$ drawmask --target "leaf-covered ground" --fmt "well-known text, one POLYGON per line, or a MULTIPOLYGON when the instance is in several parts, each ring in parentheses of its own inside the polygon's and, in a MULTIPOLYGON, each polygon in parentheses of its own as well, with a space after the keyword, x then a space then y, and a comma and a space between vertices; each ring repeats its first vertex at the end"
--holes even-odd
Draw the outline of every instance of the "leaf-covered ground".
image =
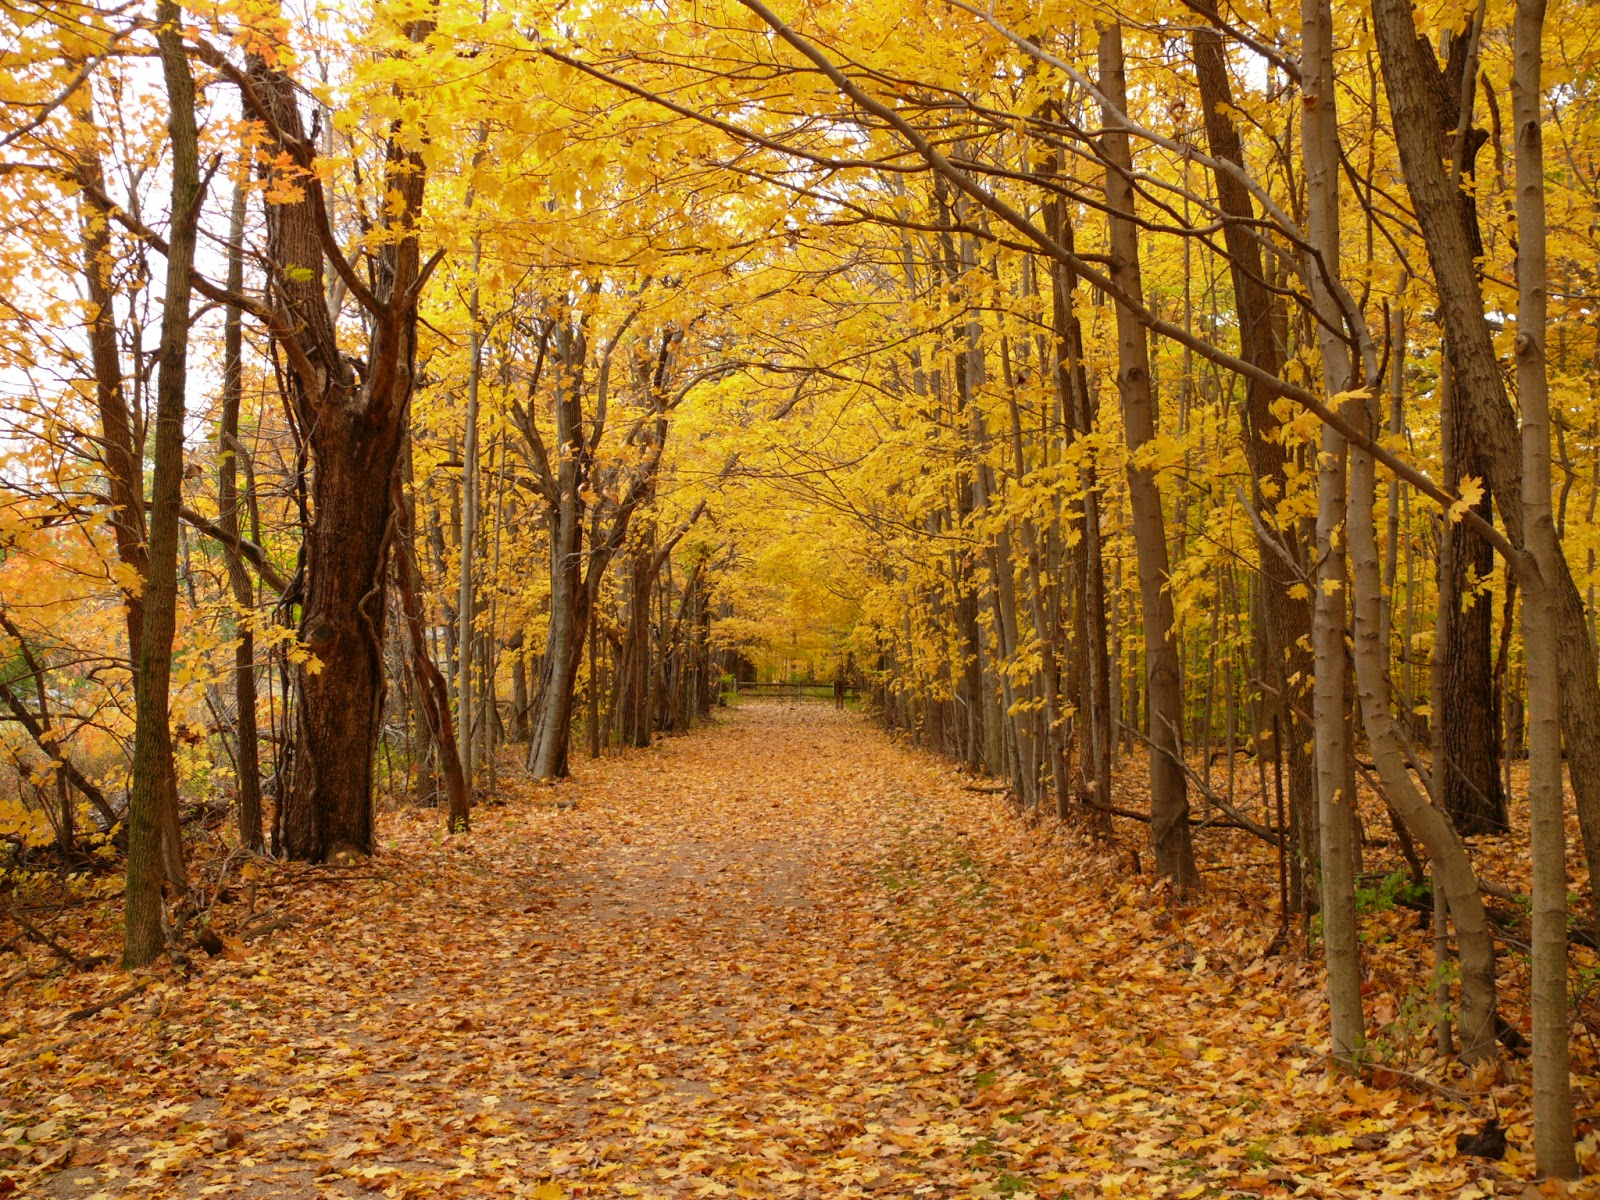
MULTIPOLYGON (((509 787, 465 838, 441 838, 434 813, 386 818, 384 854, 363 868, 288 871, 260 880, 250 916, 243 883, 214 915, 230 949, 92 1016, 67 1018, 140 982, 113 970, 10 980, 0 1056, 1 1187, 55 1196, 608 1196, 961 1197, 1520 1194, 1532 1172, 1516 1080, 1498 1090, 1514 1149, 1501 1165, 1456 1157, 1454 1137, 1490 1110, 1492 1079, 1462 1105, 1389 1072, 1358 1081, 1326 1075, 1317 971, 1296 956, 1266 955, 1275 917, 1221 879, 1200 907, 1172 910, 1123 849, 1096 854, 1071 835, 1029 825, 930 758, 895 747, 858 717, 819 706, 748 706, 698 734, 591 765, 558 789, 509 787), (244 945, 237 933, 287 917, 295 922, 244 945)), ((50 926, 82 947, 98 925, 69 911, 50 926)))

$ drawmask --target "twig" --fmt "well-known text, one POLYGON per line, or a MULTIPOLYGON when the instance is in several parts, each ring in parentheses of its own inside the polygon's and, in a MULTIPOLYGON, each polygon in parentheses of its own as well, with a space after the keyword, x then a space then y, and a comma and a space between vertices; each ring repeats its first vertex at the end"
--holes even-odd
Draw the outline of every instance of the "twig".
POLYGON ((105 956, 92 956, 88 958, 79 958, 53 937, 13 911, 10 918, 19 926, 30 939, 45 946, 76 970, 87 970, 105 960, 105 956))
POLYGON ((242 932, 240 936, 242 941, 248 942, 264 935, 293 925, 297 923, 294 917, 290 914, 285 914, 279 917, 255 926, 242 932))
POLYGON ((109 1008, 115 1007, 136 996, 155 982, 152 978, 140 981, 132 987, 104 1001, 86 1008, 72 1012, 67 1016, 66 1021, 70 1023, 85 1020, 109 1008))
MULTIPOLYGON (((1413 1080, 1464 1107, 1471 1108, 1470 1096, 1439 1083, 1425 1076, 1379 1061, 1362 1062, 1362 1068, 1372 1071, 1381 1070, 1413 1080)), ((1343 1068, 1348 1066, 1348 1061, 1336 1059, 1331 1055, 1323 1055, 1327 1063, 1343 1068)))
POLYGON ((1251 819, 1224 798, 1214 792, 1183 758, 1167 747, 1160 746, 1141 731, 1122 722, 1117 722, 1118 726, 1126 730, 1177 765, 1187 778, 1202 794, 1206 799, 1229 816, 1236 824, 1232 826, 1223 826, 1221 822, 1210 821, 1204 822, 1220 827, 1235 827, 1250 833, 1273 847, 1279 846, 1279 833, 1251 819))

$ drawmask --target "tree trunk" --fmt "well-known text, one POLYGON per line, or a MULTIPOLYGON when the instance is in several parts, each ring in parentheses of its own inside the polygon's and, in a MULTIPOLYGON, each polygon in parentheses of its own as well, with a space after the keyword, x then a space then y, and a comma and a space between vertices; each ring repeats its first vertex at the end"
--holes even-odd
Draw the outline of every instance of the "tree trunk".
MULTIPOLYGON (((1253 627, 1257 659, 1272 690, 1263 706, 1279 714, 1285 734, 1290 808, 1303 817, 1316 803, 1312 756, 1305 750, 1313 736, 1305 717, 1305 681, 1312 679, 1310 605, 1292 592, 1309 569, 1292 521, 1279 520, 1276 507, 1287 493, 1287 452, 1280 434, 1282 423, 1272 409, 1273 395, 1259 380, 1247 380, 1242 416, 1243 444, 1251 470, 1254 502, 1263 524, 1256 537, 1266 619, 1253 627)), ((1279 306, 1267 284, 1250 192, 1236 175, 1221 169, 1212 172, 1218 206, 1228 219, 1223 231, 1238 320, 1241 356, 1274 377, 1281 373, 1286 352, 1278 330, 1279 306)), ((1200 26, 1190 36, 1211 157, 1245 167, 1242 141, 1232 117, 1233 101, 1222 38, 1215 29, 1200 26)), ((1218 16, 1206 0, 1200 0, 1213 23, 1218 16)), ((1296 893, 1294 908, 1302 908, 1305 897, 1296 893)), ((1301 819, 1299 826, 1312 829, 1316 822, 1301 819)), ((1263 727, 1270 725, 1271 713, 1263 713, 1263 727)))
MULTIPOLYGON (((1322 913, 1334 1058, 1348 1063, 1358 1058, 1365 1044, 1354 892, 1354 796, 1345 779, 1351 749, 1346 690, 1346 446, 1344 435, 1324 425, 1319 458, 1317 536, 1318 564, 1313 616, 1315 749, 1321 854, 1322 913)), ((1339 333, 1344 323, 1332 292, 1340 261, 1337 118, 1333 65, 1332 17, 1328 0, 1302 0, 1303 146, 1311 256, 1308 268, 1322 354, 1324 387, 1348 421, 1362 410, 1343 396, 1357 388, 1356 367, 1339 333)))
POLYGON ((447 831, 464 832, 470 828, 470 789, 458 753, 445 678, 428 653, 423 606, 420 600, 421 582, 415 556, 415 499, 406 493, 401 474, 409 475, 410 455, 407 447, 401 472, 396 475, 391 501, 396 517, 394 566, 419 706, 445 779, 447 800, 447 831))
MULTIPOLYGON (((558 329, 553 357, 557 365, 555 398, 556 456, 548 487, 551 569, 550 617, 527 767, 541 781, 569 776, 569 750, 576 681, 581 668, 591 600, 584 579, 584 528, 587 503, 584 496, 591 466, 583 433, 581 401, 586 353, 585 338, 576 329, 558 329)), ((536 437, 533 413, 529 411, 525 436, 536 437)))
POLYGON ((651 600, 656 578, 654 545, 635 547, 630 559, 625 605, 626 621, 619 661, 617 686, 619 727, 622 744, 648 748, 653 730, 653 709, 651 699, 651 600))
MULTIPOLYGON (((86 291, 91 305, 89 339, 101 436, 101 456, 107 477, 110 506, 109 518, 120 561, 141 581, 148 572, 142 447, 137 445, 128 405, 118 346, 112 287, 112 247, 109 230, 110 212, 92 193, 103 193, 104 179, 91 98, 86 87, 72 101, 74 122, 79 139, 80 172, 92 186, 86 190, 81 220, 86 291)), ((187 883, 178 831, 177 794, 170 729, 165 723, 155 732, 163 744, 153 752, 161 779, 164 870, 170 885, 181 890, 187 883)), ((137 693, 143 644, 144 600, 139 588, 123 588, 123 605, 128 648, 137 693)))
POLYGON ((513 742, 526 744, 531 737, 530 722, 531 699, 529 694, 525 644, 526 639, 523 630, 518 627, 506 641, 506 648, 511 654, 512 692, 512 715, 510 737, 513 742))
POLYGON ((478 273, 481 254, 478 239, 474 236, 472 269, 473 277, 468 299, 469 351, 462 480, 462 525, 459 552, 459 590, 458 609, 460 628, 457 668, 458 753, 469 799, 474 779, 474 727, 472 666, 476 641, 476 598, 474 586, 475 559, 478 552, 478 530, 480 499, 479 444, 479 398, 482 364, 482 343, 479 325, 479 296, 478 273))
POLYGON ((176 0, 159 0, 157 38, 168 100, 171 147, 171 218, 159 355, 153 479, 137 691, 135 743, 129 805, 129 847, 125 899, 124 965, 131 969, 149 964, 165 946, 161 879, 173 876, 172 854, 181 854, 176 808, 170 789, 169 693, 177 598, 177 546, 182 483, 186 368, 192 269, 202 194, 199 171, 194 84, 182 43, 181 10, 176 0))
MULTIPOLYGON (((1136 313, 1119 304, 1116 313, 1119 369, 1118 376, 1129 459, 1127 474, 1143 615, 1150 738, 1151 834, 1158 873, 1170 879, 1180 894, 1199 886, 1188 819, 1187 784, 1182 756, 1182 698, 1177 655, 1172 635, 1174 620, 1172 597, 1167 589, 1168 555, 1160 493, 1153 469, 1135 463, 1141 449, 1155 437, 1155 403, 1150 384, 1148 345, 1136 313)), ((1120 129, 1126 109, 1126 90, 1120 25, 1102 25, 1099 37, 1099 85, 1108 102, 1103 113, 1107 203, 1110 210, 1112 279, 1127 295, 1143 302, 1132 183, 1132 162, 1128 134, 1120 129)))
MULTIPOLYGON (((1496 498, 1510 542, 1524 545, 1523 468, 1521 440, 1490 333, 1459 191, 1451 184, 1428 72, 1436 72, 1429 43, 1418 38, 1411 0, 1373 0, 1373 28, 1380 54, 1400 162, 1427 249, 1452 362, 1461 416, 1473 424, 1491 492, 1496 498)), ((1600 684, 1582 600, 1559 546, 1551 586, 1558 637, 1562 731, 1590 872, 1591 905, 1600 874, 1600 684)))
POLYGON ((1545 176, 1542 137, 1542 42, 1545 0, 1518 0, 1514 25, 1513 113, 1515 158, 1519 304, 1515 348, 1519 399, 1522 411, 1524 527, 1536 569, 1524 574, 1523 627, 1529 702, 1529 792, 1532 871, 1532 979, 1534 1135, 1536 1164, 1541 1173, 1571 1179, 1579 1174, 1573 1139, 1570 1067, 1564 807, 1558 678, 1561 649, 1550 581, 1558 576, 1560 550, 1551 508, 1550 420, 1546 349, 1546 235, 1545 176))
MULTIPOLYGON (((1442 661, 1442 707, 1436 708, 1442 753, 1435 766, 1445 809, 1462 836, 1505 832, 1509 827, 1499 768, 1499 731, 1494 711, 1491 596, 1474 588, 1494 572, 1494 549, 1479 535, 1465 524, 1451 523, 1442 538, 1440 590, 1443 638, 1437 642, 1442 661)), ((1445 446, 1443 486, 1453 493, 1458 492, 1463 471, 1482 480, 1484 472, 1470 423, 1459 418, 1452 371, 1441 370, 1442 440, 1445 446)), ((1487 490, 1476 511, 1487 520, 1492 519, 1492 502, 1487 490)), ((1443 353, 1448 363, 1448 344, 1443 353)))
MULTIPOLYGON (((386 147, 387 234, 372 263, 375 286, 367 289, 336 246, 318 237, 330 220, 322 184, 303 127, 295 85, 281 69, 251 55, 248 72, 253 98, 281 139, 275 150, 306 170, 292 199, 267 205, 267 259, 276 269, 270 285, 274 337, 285 353, 291 408, 309 447, 314 470, 311 523, 307 531, 300 639, 310 657, 297 665, 293 769, 280 812, 283 852, 311 862, 374 852, 373 769, 384 697, 383 648, 387 563, 397 518, 393 498, 412 382, 417 295, 422 279, 415 222, 421 210, 425 173, 420 151, 403 147, 397 125, 386 147), (326 298, 325 259, 363 304, 371 331, 363 372, 358 376, 341 348, 326 298)), ((414 41, 426 36, 429 26, 416 22, 407 31, 414 41)), ((266 155, 261 169, 271 178, 274 158, 266 155)))
MULTIPOLYGON (((1101 538, 1101 495, 1093 453, 1085 453, 1078 473, 1082 497, 1078 520, 1081 541, 1073 550, 1079 594, 1077 632, 1083 663, 1080 694, 1076 698, 1080 717, 1088 726, 1080 762, 1096 811, 1091 820, 1093 828, 1110 831, 1111 765, 1115 733, 1111 692, 1112 666, 1108 641, 1104 560, 1101 538)), ((1093 433, 1096 415, 1084 367, 1081 327, 1076 311, 1076 272, 1052 259, 1052 328, 1055 344, 1055 384, 1069 444, 1093 433)), ((1051 236, 1064 247, 1072 249, 1072 230, 1062 203, 1053 201, 1045 210, 1051 236)))
MULTIPOLYGON (((589 619, 589 602, 583 579, 582 522, 576 483, 564 498, 552 535, 552 579, 549 627, 536 704, 536 714, 528 761, 528 770, 540 780, 564 779, 570 774, 569 750, 576 683, 581 666, 589 619)), ((563 460, 562 472, 569 470, 569 463, 563 460)))
MULTIPOLYGON (((264 848, 256 703, 254 630, 249 616, 255 605, 254 589, 245 567, 240 546, 240 499, 237 483, 239 418, 242 396, 242 313, 237 305, 229 305, 224 330, 224 371, 222 406, 218 429, 218 524, 224 536, 223 544, 231 590, 243 617, 238 629, 234 670, 239 798, 238 823, 241 845, 258 852, 264 848)), ((229 231, 227 281, 228 290, 236 295, 243 291, 243 246, 247 193, 242 180, 235 184, 229 231)))
POLYGON ((1410 774, 1389 701, 1385 671, 1388 648, 1381 643, 1381 572, 1373 515, 1376 486, 1372 457, 1365 451, 1351 450, 1351 506, 1348 524, 1355 589, 1354 655, 1363 722, 1388 801, 1421 842, 1433 864, 1435 885, 1443 891, 1456 927, 1461 979, 1461 1017, 1459 1027, 1463 1056, 1470 1061, 1493 1056, 1495 1039, 1495 979, 1493 942, 1471 860, 1447 817, 1418 790, 1410 774))

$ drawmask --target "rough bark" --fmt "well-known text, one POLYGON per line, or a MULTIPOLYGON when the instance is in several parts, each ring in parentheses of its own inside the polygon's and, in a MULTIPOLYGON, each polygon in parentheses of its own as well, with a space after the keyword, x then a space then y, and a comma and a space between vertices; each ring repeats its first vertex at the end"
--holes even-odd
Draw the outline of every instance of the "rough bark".
MULTIPOLYGON (((1524 545, 1522 451, 1520 436, 1487 324, 1481 288, 1473 265, 1472 243, 1459 198, 1448 174, 1429 77, 1434 68, 1431 48, 1417 37, 1411 0, 1373 0, 1373 30, 1378 45, 1401 166, 1426 245, 1450 352, 1462 417, 1473 422, 1489 487, 1498 502, 1508 538, 1515 545, 1524 545)), ((1582 600, 1560 547, 1551 585, 1556 628, 1563 653, 1559 656, 1561 721, 1571 783, 1575 793, 1593 890, 1600 878, 1600 684, 1582 600)))
MULTIPOLYGON (((1438 766, 1444 807, 1462 836, 1503 832, 1509 828, 1505 798, 1500 779, 1500 741, 1494 706, 1492 635, 1492 596, 1475 588, 1494 572, 1494 549, 1474 531, 1456 523, 1449 532, 1450 551, 1440 569, 1451 576, 1439 589, 1447 604, 1444 622, 1442 707, 1438 709, 1443 759, 1438 766)), ((1484 471, 1469 422, 1448 418, 1443 424, 1448 431, 1444 486, 1457 492, 1462 472, 1482 479, 1484 471)), ((1485 520, 1491 519, 1492 500, 1487 494, 1476 507, 1485 520)), ((1456 404, 1451 390, 1441 389, 1447 404, 1456 404)))
POLYGON ((617 673, 617 718, 622 744, 646 748, 650 743, 654 723, 651 691, 650 600, 660 566, 652 538, 649 543, 635 548, 629 567, 625 605, 626 619, 617 673))
MULTIPOLYGON (((72 107, 80 175, 86 183, 80 219, 83 248, 85 287, 91 310, 89 317, 89 341, 100 430, 100 454, 107 478, 111 526, 119 560, 137 579, 145 579, 148 565, 142 447, 129 408, 120 358, 112 288, 111 210, 105 202, 105 181, 91 99, 86 87, 73 97, 72 107)), ((180 889, 186 884, 181 845, 175 837, 178 829, 177 794, 170 730, 166 725, 156 732, 164 744, 156 753, 162 780, 163 829, 167 831, 163 860, 169 883, 180 889)), ((124 588, 122 592, 127 645, 137 693, 143 642, 144 604, 140 588, 124 588)))
MULTIPOLYGON (((1168 555, 1159 487, 1153 469, 1138 464, 1139 451, 1155 437, 1155 408, 1145 333, 1135 313, 1119 303, 1116 315, 1118 338, 1118 379, 1129 458, 1127 474, 1143 616, 1150 740, 1151 834, 1157 869, 1181 894, 1199 886, 1188 819, 1187 783, 1182 758, 1182 697, 1176 649, 1172 635, 1174 620, 1172 597, 1167 589, 1168 555)), ((1129 137, 1120 127, 1127 100, 1120 26, 1102 25, 1099 38, 1099 85, 1108 102, 1103 113, 1107 131, 1101 136, 1106 160, 1106 198, 1111 214, 1112 277, 1127 296, 1142 298, 1129 137)))
MULTIPOLYGON (((415 222, 421 208, 425 176, 421 153, 403 146, 396 128, 386 148, 387 235, 374 256, 374 288, 364 287, 332 239, 324 194, 292 82, 280 68, 252 55, 248 70, 250 114, 265 121, 275 154, 295 164, 295 196, 267 206, 267 253, 274 336, 285 353, 290 406, 309 447, 313 471, 310 525, 306 534, 300 639, 314 659, 297 665, 293 770, 280 812, 282 851, 290 857, 318 861, 373 852, 373 767, 384 695, 383 646, 387 561, 394 534, 393 482, 405 431, 413 365, 417 295, 422 279, 415 222), (330 263, 366 310, 371 331, 361 373, 342 352, 326 298, 325 269, 330 263)), ((271 154, 262 159, 265 173, 278 169, 271 154)), ((414 40, 427 32, 420 23, 409 30, 414 40)))
MULTIPOLYGON (((539 779, 565 778, 570 774, 568 758, 576 682, 581 666, 590 613, 590 596, 584 584, 584 529, 587 504, 585 493, 592 464, 582 426, 582 382, 586 347, 580 333, 560 330, 554 357, 557 364, 555 404, 557 458, 552 469, 542 452, 535 457, 550 470, 546 483, 550 539, 551 569, 550 616, 527 767, 539 779)), ((525 437, 536 429, 531 411, 524 429, 525 437)))

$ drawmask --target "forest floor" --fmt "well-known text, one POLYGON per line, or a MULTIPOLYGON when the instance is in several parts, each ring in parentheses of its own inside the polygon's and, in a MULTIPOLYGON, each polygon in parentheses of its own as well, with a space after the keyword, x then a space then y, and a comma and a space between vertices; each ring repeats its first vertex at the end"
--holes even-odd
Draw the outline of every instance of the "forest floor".
MULTIPOLYGON (((1097 848, 1051 822, 1034 826, 930 757, 897 746, 859 717, 818 705, 750 705, 689 736, 575 768, 578 778, 553 789, 509 782, 465 837, 442 837, 435 812, 386 814, 382 855, 359 868, 281 870, 232 891, 213 916, 229 948, 87 1017, 70 1017, 141 982, 112 969, 8 979, 0 1049, 0 1189, 57 1197, 616 1196, 931 1197, 1521 1195, 1532 1174, 1521 1063, 1435 1085, 1387 1068, 1358 1079, 1327 1074, 1319 971, 1295 952, 1273 953, 1274 913, 1224 865, 1213 865, 1206 899, 1175 908, 1123 847, 1097 848), (1458 1157, 1454 1140, 1498 1106, 1513 1146, 1504 1163, 1458 1157), (278 925, 245 945, 241 932, 278 925)), ((55 937, 108 950, 114 930, 82 907, 51 917, 55 937)))

